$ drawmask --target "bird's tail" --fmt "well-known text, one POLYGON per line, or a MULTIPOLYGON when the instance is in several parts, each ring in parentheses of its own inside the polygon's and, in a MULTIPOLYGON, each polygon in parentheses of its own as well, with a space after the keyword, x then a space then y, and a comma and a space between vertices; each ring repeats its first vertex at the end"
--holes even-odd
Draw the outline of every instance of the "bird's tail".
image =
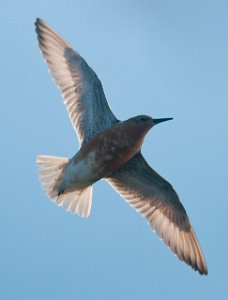
POLYGON ((65 168, 69 161, 69 159, 64 157, 50 156, 42 156, 37 157, 36 163, 39 168, 40 177, 41 185, 45 189, 50 200, 54 202, 59 206, 63 206, 64 209, 78 215, 82 217, 88 217, 90 213, 91 209, 92 199, 92 186, 85 187, 85 189, 67 192, 61 192, 60 187, 64 176, 64 172, 65 168))

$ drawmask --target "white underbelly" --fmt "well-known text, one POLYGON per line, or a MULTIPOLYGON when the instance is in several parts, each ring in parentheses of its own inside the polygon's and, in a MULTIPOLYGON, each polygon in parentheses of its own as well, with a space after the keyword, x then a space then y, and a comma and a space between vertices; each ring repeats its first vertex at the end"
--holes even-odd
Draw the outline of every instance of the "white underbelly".
POLYGON ((95 157, 96 153, 93 151, 88 154, 86 158, 78 161, 73 159, 68 165, 65 170, 64 177, 63 181, 64 189, 70 190, 81 189, 86 187, 94 182, 99 179, 96 174, 96 169, 97 167, 95 157))

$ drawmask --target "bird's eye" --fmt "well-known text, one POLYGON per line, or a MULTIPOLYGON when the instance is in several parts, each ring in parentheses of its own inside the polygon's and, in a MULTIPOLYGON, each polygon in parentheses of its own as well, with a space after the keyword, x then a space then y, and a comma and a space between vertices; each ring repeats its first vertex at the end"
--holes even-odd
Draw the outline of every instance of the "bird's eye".
POLYGON ((147 119, 147 117, 141 117, 141 119, 140 117, 141 121, 146 121, 147 119))

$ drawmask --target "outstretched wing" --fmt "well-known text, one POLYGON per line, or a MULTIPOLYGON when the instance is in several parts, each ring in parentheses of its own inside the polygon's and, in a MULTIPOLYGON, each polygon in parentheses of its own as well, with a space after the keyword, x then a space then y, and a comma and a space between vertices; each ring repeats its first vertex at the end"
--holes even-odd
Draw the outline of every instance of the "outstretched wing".
POLYGON ((202 274, 207 274, 207 268, 205 260, 198 241, 189 220, 185 210, 172 186, 151 168, 144 159, 140 152, 116 172, 110 175, 107 179, 110 184, 125 198, 127 202, 145 217, 155 231, 179 258, 180 260, 184 261, 194 269, 198 271, 202 274))
POLYGON ((86 142, 95 134, 109 127, 118 121, 115 117, 110 108, 105 97, 101 82, 95 73, 81 56, 57 33, 49 26, 38 18, 35 23, 39 46, 42 52, 43 56, 56 83, 59 87, 61 91, 73 126, 81 143, 86 142))

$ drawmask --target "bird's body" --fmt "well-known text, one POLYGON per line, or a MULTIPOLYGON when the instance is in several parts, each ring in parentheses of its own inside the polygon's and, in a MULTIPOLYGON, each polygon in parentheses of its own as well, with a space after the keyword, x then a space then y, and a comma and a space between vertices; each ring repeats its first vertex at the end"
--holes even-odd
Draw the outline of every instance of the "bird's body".
POLYGON ((64 176, 61 183, 58 192, 62 193, 66 191, 80 190, 87 187, 102 178, 106 177, 120 168, 124 164, 140 151, 144 137, 148 130, 153 126, 153 122, 152 118, 145 116, 139 116, 123 122, 119 122, 107 129, 97 134, 90 140, 87 143, 83 144, 79 152, 69 161, 64 170, 64 176), (148 121, 141 121, 141 118, 146 118, 148 121))
POLYGON ((82 216, 89 216, 92 202, 92 185, 97 181, 103 178, 107 180, 125 199, 130 204, 146 218, 152 227, 177 256, 202 274, 207 274, 207 266, 195 234, 192 228, 185 210, 172 186, 148 165, 141 154, 141 148, 146 133, 156 124, 170 119, 156 119, 146 116, 139 116, 120 122, 114 115, 109 107, 100 81, 97 76, 80 55, 59 35, 50 27, 38 18, 36 28, 40 48, 54 78, 62 93, 72 124, 75 129, 81 145, 80 149, 76 155, 70 159, 61 157, 41 156, 37 157, 37 164, 40 169, 40 179, 50 199, 67 210, 82 216))

